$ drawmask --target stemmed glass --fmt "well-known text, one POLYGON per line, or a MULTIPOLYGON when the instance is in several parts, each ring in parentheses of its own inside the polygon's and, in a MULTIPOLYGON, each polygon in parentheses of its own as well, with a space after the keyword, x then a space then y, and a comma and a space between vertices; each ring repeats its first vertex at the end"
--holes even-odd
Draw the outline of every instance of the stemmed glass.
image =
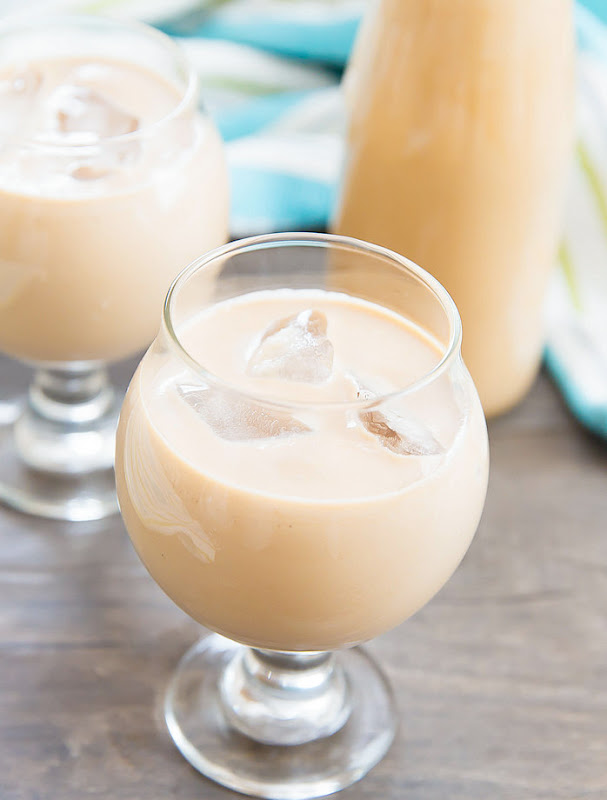
POLYGON ((221 143, 211 120, 198 111, 197 77, 180 49, 168 37, 146 26, 96 17, 47 17, 31 23, 13 23, 0 29, 0 352, 32 366, 36 372, 15 424, 0 426, 0 500, 25 512, 63 519, 97 519, 117 511, 113 464, 119 403, 104 365, 135 355, 149 345, 155 334, 163 299, 174 276, 197 255, 226 241, 228 208, 226 171, 221 143))
POLYGON ((134 546, 153 578, 184 611, 213 631, 187 652, 170 681, 165 700, 166 723, 177 747, 197 770, 227 787, 259 797, 289 799, 318 797, 336 791, 361 778, 387 752, 397 727, 393 698, 384 674, 358 645, 398 625, 425 604, 450 577, 468 548, 480 518, 486 492, 488 449, 485 421, 473 383, 460 357, 461 329, 457 309, 444 289, 419 267, 390 251, 348 238, 316 234, 276 234, 236 242, 198 259, 177 277, 167 297, 160 333, 141 363, 126 396, 118 432, 116 470, 121 511, 134 546), (369 370, 402 370, 402 384, 376 394, 364 389, 340 399, 320 400, 301 382, 301 400, 286 402, 276 379, 236 379, 222 370, 242 358, 230 348, 235 341, 249 354, 253 344, 245 335, 246 305, 252 298, 275 296, 277 312, 301 292, 319 292, 346 302, 373 304, 373 314, 402 321, 433 349, 432 361, 416 373, 410 370, 415 344, 385 359, 390 342, 378 334, 359 340, 369 370), (210 313, 232 313, 228 327, 198 335, 196 325, 210 313), (382 420, 397 420, 388 435, 382 420))

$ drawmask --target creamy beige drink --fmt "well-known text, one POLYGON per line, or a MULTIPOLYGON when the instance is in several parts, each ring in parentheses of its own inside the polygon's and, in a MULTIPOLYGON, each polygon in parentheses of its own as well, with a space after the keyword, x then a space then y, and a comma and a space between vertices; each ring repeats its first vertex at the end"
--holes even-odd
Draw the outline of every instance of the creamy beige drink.
POLYGON ((284 650, 324 650, 367 640, 403 621, 429 600, 448 579, 465 553, 478 523, 485 496, 488 461, 485 423, 480 405, 461 360, 415 391, 386 400, 385 395, 418 382, 438 366, 445 348, 413 322, 378 305, 337 292, 276 289, 250 293, 218 303, 191 317, 175 331, 189 358, 182 360, 162 336, 148 352, 131 384, 121 416, 116 459, 117 483, 122 514, 137 552, 156 581, 191 617, 232 639, 260 647, 284 650), (211 373, 201 378, 190 357, 211 373))
POLYGON ((174 275, 195 256, 225 241, 227 234, 227 179, 220 140, 211 122, 188 108, 180 109, 183 90, 153 71, 126 61, 81 56, 24 61, 0 68, 0 352, 29 361, 119 360, 145 347, 155 335, 163 298, 174 275))
POLYGON ((541 308, 557 245, 560 212, 572 138, 573 36, 571 0, 381 0, 363 25, 346 81, 350 110, 349 141, 342 196, 334 227, 336 231, 390 247, 424 266, 443 283, 458 305, 464 325, 463 352, 488 415, 510 408, 525 393, 538 368, 543 340, 541 308))

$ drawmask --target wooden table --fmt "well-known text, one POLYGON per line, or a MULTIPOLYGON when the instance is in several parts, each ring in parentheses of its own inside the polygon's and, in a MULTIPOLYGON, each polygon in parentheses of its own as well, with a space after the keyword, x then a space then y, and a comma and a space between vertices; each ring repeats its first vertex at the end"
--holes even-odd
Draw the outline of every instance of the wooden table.
MULTIPOLYGON (((343 800, 562 800, 607 800, 607 446, 584 433, 569 417, 548 378, 542 377, 520 409, 491 425, 492 471, 484 520, 465 562, 444 590, 413 619, 370 645, 393 680, 400 709, 402 728, 388 757, 366 779, 342 793, 343 800)), ((136 559, 119 518, 87 525, 56 524, 0 509, 0 800, 82 800, 91 797, 119 800, 216 800, 236 796, 206 780, 186 763, 169 740, 159 709, 165 684, 180 656, 199 634, 199 629, 164 596, 136 559)), ((0 359, 0 394, 24 385, 26 372, 0 359)), ((124 384, 132 364, 115 373, 124 384)))

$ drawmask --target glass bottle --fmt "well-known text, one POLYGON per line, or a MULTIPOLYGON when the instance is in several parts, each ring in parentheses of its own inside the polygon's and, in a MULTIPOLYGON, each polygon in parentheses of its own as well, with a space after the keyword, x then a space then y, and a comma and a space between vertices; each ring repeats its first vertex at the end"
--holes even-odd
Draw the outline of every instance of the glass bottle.
POLYGON ((385 0, 373 5, 362 26, 345 81, 350 116, 347 153, 342 190, 333 227, 336 231, 386 246, 416 261, 438 278, 453 296, 463 319, 463 352, 488 416, 508 410, 526 393, 538 370, 543 346, 542 306, 557 247, 562 204, 572 143, 574 43, 571 0, 385 0))

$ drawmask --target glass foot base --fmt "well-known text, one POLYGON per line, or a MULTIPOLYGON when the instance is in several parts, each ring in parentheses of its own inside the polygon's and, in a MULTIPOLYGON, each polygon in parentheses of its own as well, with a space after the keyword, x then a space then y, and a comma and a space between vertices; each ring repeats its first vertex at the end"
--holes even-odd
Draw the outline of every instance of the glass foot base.
POLYGON ((97 520, 118 512, 113 468, 109 467, 80 474, 60 473, 55 474, 30 468, 23 461, 15 445, 15 429, 13 425, 0 427, 0 501, 14 509, 34 515, 60 520, 75 521, 97 520))
POLYGON ((218 635, 211 635, 193 646, 182 659, 169 685, 165 700, 165 718, 172 738, 183 755, 198 771, 222 785, 242 793, 271 800, 304 800, 333 794, 362 778, 387 752, 395 736, 396 722, 393 696, 386 679, 364 650, 356 648, 335 653, 336 665, 343 670, 352 702, 352 709, 342 728, 332 735, 303 744, 282 746, 262 744, 243 735, 230 726, 223 709, 220 687, 225 668, 237 656, 242 653, 243 647, 218 635))

